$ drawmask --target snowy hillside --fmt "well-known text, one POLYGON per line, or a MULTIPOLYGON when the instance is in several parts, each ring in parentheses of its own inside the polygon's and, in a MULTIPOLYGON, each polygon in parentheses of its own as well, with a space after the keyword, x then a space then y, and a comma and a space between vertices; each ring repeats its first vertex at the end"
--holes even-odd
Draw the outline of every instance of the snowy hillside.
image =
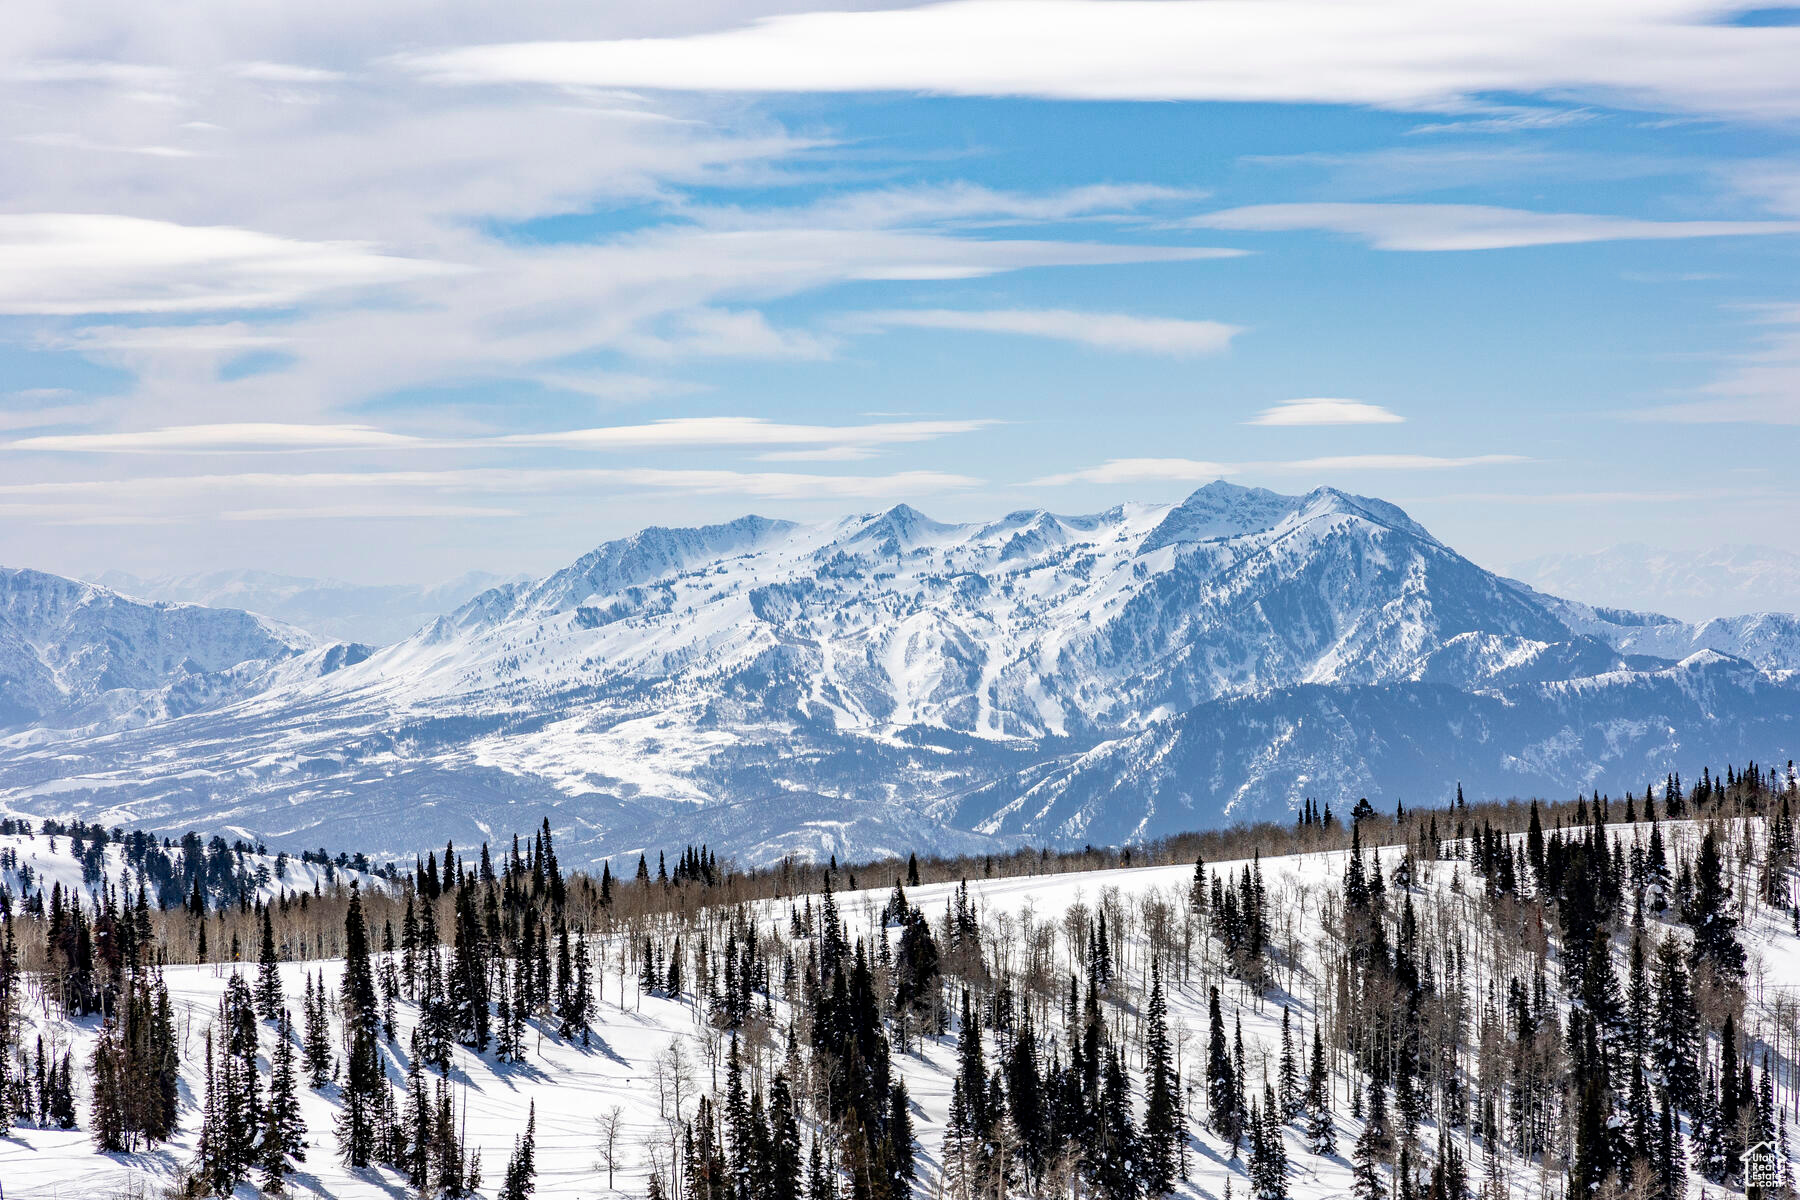
POLYGON ((55 727, 153 720, 195 710, 263 687, 267 668, 318 648, 318 642, 295 628, 239 611, 182 604, 143 603, 103 588, 39 572, 0 568, 0 728, 33 724, 55 727))
MULTIPOLYGON (((1105 974, 1087 1001, 1102 1046, 1119 1045, 1129 1109, 1146 1114, 1152 1051, 1151 962, 1157 961, 1184 1128, 1173 1195, 1192 1200, 1253 1196, 1269 1154, 1260 1128, 1237 1145, 1220 1132, 1220 1105, 1208 1069, 1209 1037, 1236 1059, 1241 1104, 1291 1097, 1304 1080, 1312 1038, 1323 1034, 1322 1091, 1272 1123, 1284 1163, 1279 1196, 1313 1200, 1350 1195, 1370 1136, 1365 1081, 1338 1042, 1380 1006, 1344 968, 1356 926, 1345 910, 1351 877, 1390 881, 1375 906, 1395 950, 1369 978, 1414 967, 1432 1035, 1455 1047, 1446 1068, 1420 1080, 1426 1103, 1412 1163, 1423 1175, 1455 1154, 1467 1184, 1492 1200, 1537 1197, 1582 1165, 1559 1137, 1537 1156, 1521 1156, 1513 1144, 1533 1127, 1497 1109, 1506 1124, 1481 1132, 1482 1099, 1533 1094, 1527 1067, 1540 1052, 1560 1064, 1560 1021, 1577 1030, 1566 950, 1522 947, 1498 932, 1543 897, 1514 898, 1481 874, 1476 858, 1508 846, 1506 872, 1527 859, 1524 836, 1445 843, 1441 860, 1399 844, 1352 860, 1343 850, 1206 863, 1225 890, 1196 908, 1193 863, 926 884, 905 889, 942 949, 944 1029, 926 1021, 892 1048, 892 1073, 905 1087, 919 1174, 899 1196, 961 1195, 951 1132, 970 1031, 986 1044, 999 1104, 1015 1105, 1018 1041, 1034 1035, 1042 1071, 1079 1054, 1076 982, 1105 974), (1266 963, 1249 969, 1233 944, 1236 892, 1252 881, 1267 911, 1266 963), (1534 971, 1549 1050, 1493 999, 1509 985, 1529 995, 1534 971), (977 1025, 958 1018, 958 997, 970 995, 977 1025), (1336 1144, 1318 1153, 1320 1120, 1336 1144), (1209 990, 1221 995, 1217 1019, 1209 1015, 1209 990)), ((693 1166, 682 1137, 728 1121, 729 1064, 738 1047, 757 1114, 778 1070, 804 1095, 832 1078, 829 1057, 807 1043, 812 995, 795 979, 831 952, 826 899, 817 893, 678 917, 606 909, 593 915, 591 1035, 558 1031, 548 1012, 526 1021, 519 1056, 451 1044, 445 1090, 465 1157, 480 1156, 483 1196, 493 1196, 534 1107, 536 1198, 690 1194, 693 1166), (738 1035, 727 1032, 737 947, 747 962, 771 967, 741 984, 754 1003, 738 1035), (687 983, 664 987, 662 972, 679 960, 687 983)), ((95 1150, 90 1091, 76 1087, 77 1130, 18 1125, 0 1143, 0 1174, 9 1200, 150 1194, 194 1168, 209 1087, 202 1038, 211 1029, 224 1059, 221 1002, 234 971, 254 984, 258 968, 250 962, 165 968, 181 1059, 178 1132, 166 1143, 129 1155, 95 1150)), ((325 1045, 338 1067, 320 1087, 299 1087, 305 1155, 287 1184, 294 1196, 376 1200, 417 1192, 397 1168, 345 1166, 336 1129, 345 1107, 342 1058, 350 1037, 333 1001, 325 1045)), ((1748 982, 1737 1025, 1749 1048, 1785 1043, 1793 1013, 1779 983, 1800 974, 1800 946, 1787 915, 1738 890, 1748 982)), ((903 975, 905 924, 890 911, 892 880, 834 897, 845 935, 877 962, 881 1005, 903 975)), ((25 1005, 22 1043, 85 1064, 99 1035, 95 1019, 64 1020, 38 995, 25 1005)), ((1630 900, 1656 881, 1643 867, 1652 826, 1617 824, 1604 830, 1634 865, 1608 969, 1637 986, 1626 951, 1630 900)), ((399 1090, 402 1115, 418 1053, 422 1006, 402 997, 380 1054, 387 1085, 399 1090)), ((284 1004, 301 1014, 314 978, 336 990, 346 973, 343 959, 283 962, 277 969, 284 1004)), ((1676 1118, 1674 1167, 1690 1190, 1705 1186, 1702 1132, 1676 1118)), ((834 1179, 849 1142, 801 1105, 800 1147, 820 1141, 834 1179)), ((1652 852, 1691 860, 1703 829, 1699 823, 1664 822, 1652 852)), ((1673 912, 1649 914, 1638 928, 1653 956, 1664 939, 1679 951, 1690 935, 1673 912)), ((278 1042, 273 1024, 257 1021, 255 1054, 266 1084, 278 1042)), ((1036 1185, 1017 1176, 1009 1195, 1059 1195, 1053 1163, 1036 1185)), ((1762 822, 1726 822, 1727 844, 1761 845, 1762 822)), ((1776 1058, 1776 1111, 1792 1103, 1791 1060, 1776 1058)), ((1385 1195, 1396 1185, 1395 1147, 1372 1153, 1385 1195)), ((375 959, 383 978, 401 978, 400 953, 375 959)), ((1555 1086, 1545 1093, 1571 1124, 1574 1102, 1555 1086)), ((1727 878, 1754 878, 1753 858, 1727 862, 1727 878)), ((1396 1093, 1391 1138, 1400 1143, 1404 1106, 1396 1093)), ((374 926, 397 922, 397 908, 375 909, 374 926)), ((421 1071, 428 1098, 437 1069, 421 1071)), ((1715 1057, 1701 1029, 1698 1054, 1715 1057)), ((1568 831, 1578 852, 1585 829, 1568 831)))
POLYGON ((188 899, 196 879, 211 903, 274 903, 282 897, 358 882, 364 888, 387 889, 387 881, 371 871, 372 864, 336 860, 317 850, 294 854, 229 843, 217 834, 205 839, 195 833, 167 848, 147 845, 143 834, 99 841, 88 826, 79 838, 44 830, 8 832, 18 822, 9 819, 0 831, 0 887, 23 906, 42 906, 58 887, 69 901, 92 910, 108 888, 129 900, 142 883, 149 903, 176 907, 188 899))
POLYGON ((590 857, 724 834, 746 862, 792 853, 865 855, 923 843, 954 851, 1030 838, 1072 844, 1283 814, 1313 793, 1436 798, 1460 780, 1484 793, 1561 795, 1592 782, 1622 787, 1662 773, 1678 750, 1684 758, 1789 757, 1800 712, 1800 619, 1774 616, 1697 626, 1553 598, 1475 567, 1390 504, 1323 488, 1299 497, 1214 483, 1177 505, 1127 505, 1087 517, 1022 511, 988 523, 940 524, 906 506, 809 527, 755 517, 693 530, 652 529, 603 546, 545 580, 494 587, 397 644, 337 668, 283 671, 160 720, 25 731, 0 740, 0 800, 27 811, 97 813, 103 820, 171 830, 228 822, 283 846, 316 843, 321 827, 384 855, 485 837, 499 812, 517 805, 520 825, 549 808, 574 827, 569 851, 590 857))

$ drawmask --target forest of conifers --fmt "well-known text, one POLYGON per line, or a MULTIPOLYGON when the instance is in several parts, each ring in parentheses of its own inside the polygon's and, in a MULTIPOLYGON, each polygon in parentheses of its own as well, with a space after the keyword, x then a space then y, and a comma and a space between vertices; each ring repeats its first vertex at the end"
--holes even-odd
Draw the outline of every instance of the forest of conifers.
POLYGON ((668 1200, 884 1200, 902 1197, 1329 1195, 1401 1200, 1602 1197, 1673 1200, 1704 1186, 1792 1195, 1787 1126, 1800 1101, 1800 914, 1795 906, 1795 776, 1755 765, 1567 803, 1447 801, 1391 811, 1303 802, 1292 825, 1233 829, 1122 849, 738 869, 706 846, 643 854, 593 873, 561 869, 550 822, 502 847, 446 848, 402 869, 309 851, 305 887, 255 846, 14 819, 0 825, 0 1126, 81 1132, 86 1154, 180 1195, 321 1190, 320 1164, 424 1196, 632 1193, 668 1200), (629 1060, 632 1086, 579 1118, 588 1136, 543 1143, 556 1083, 606 1060, 629 1060), (80 884, 24 865, 27 846, 79 863, 80 884))

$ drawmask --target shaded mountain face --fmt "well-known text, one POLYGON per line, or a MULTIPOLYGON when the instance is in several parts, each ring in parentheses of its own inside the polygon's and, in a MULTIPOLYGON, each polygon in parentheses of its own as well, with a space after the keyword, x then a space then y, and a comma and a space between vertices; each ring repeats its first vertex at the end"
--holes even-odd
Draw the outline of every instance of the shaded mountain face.
POLYGON ((154 828, 221 825, 306 845, 331 835, 383 853, 478 840, 534 824, 549 807, 571 853, 599 856, 708 838, 747 862, 793 853, 859 856, 891 849, 1118 840, 1285 813, 1304 796, 1436 799, 1459 778, 1478 794, 1636 785, 1699 754, 1786 756, 1786 714, 1799 712, 1800 623, 1786 616, 1704 626, 1559 600, 1477 568, 1388 503, 1323 488, 1297 497, 1215 483, 1176 505, 1128 505, 1086 517, 1022 511, 985 524, 940 524, 906 506, 811 527, 753 517, 698 529, 652 529, 606 545, 541 581, 500 585, 367 659, 265 667, 255 686, 155 719, 22 734, 0 741, 0 800, 25 807, 93 811, 154 828))

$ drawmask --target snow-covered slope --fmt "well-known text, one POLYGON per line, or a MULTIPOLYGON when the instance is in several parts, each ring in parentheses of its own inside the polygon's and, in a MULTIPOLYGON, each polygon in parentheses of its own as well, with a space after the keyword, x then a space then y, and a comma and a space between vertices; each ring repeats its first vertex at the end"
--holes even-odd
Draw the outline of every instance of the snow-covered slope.
POLYGON ((1800 711, 1800 621, 1772 616, 1698 626, 1559 600, 1476 567, 1390 504, 1325 488, 1294 497, 1216 482, 1177 505, 1128 505, 1084 517, 1025 510, 987 523, 940 524, 906 506, 809 527, 755 517, 693 530, 652 529, 606 545, 540 582, 494 587, 399 643, 339 669, 273 672, 258 689, 157 721, 0 739, 0 800, 30 809, 100 813, 109 821, 178 829, 227 821, 276 842, 318 843, 317 827, 383 854, 485 837, 496 804, 522 806, 515 826, 554 806, 592 855, 725 833, 747 861, 793 852, 865 854, 915 842, 963 849, 986 840, 1112 838, 1281 813, 1309 789, 1411 794, 1462 779, 1479 792, 1566 791, 1590 782, 1638 783, 1672 755, 1787 756, 1789 723, 1800 711), (1199 739, 1213 743, 1206 771, 1177 754, 1179 784, 1150 786, 1141 764, 1199 739), (1048 786, 1070 797, 1032 818, 1048 786))
POLYGON ((31 724, 60 727, 115 720, 147 720, 176 715, 255 689, 269 667, 320 648, 309 635, 278 622, 236 610, 137 601, 104 588, 34 571, 0 568, 0 729, 31 724))
MULTIPOLYGON (((536 1197, 585 1198, 646 1195, 650 1176, 669 1167, 663 1139, 694 1115, 699 1094, 721 1095, 721 1038, 700 995, 667 996, 638 990, 638 926, 591 941, 597 972, 592 1044, 557 1037, 554 1018, 529 1023, 524 1062, 505 1064, 463 1045, 452 1046, 450 1072, 461 1138, 481 1157, 485 1195, 493 1195, 530 1106, 536 1105, 536 1197), (612 1179, 601 1149, 608 1117, 617 1120, 612 1179)), ((1290 1007, 1303 1062, 1307 1028, 1329 1014, 1323 981, 1343 950, 1336 923, 1324 916, 1341 890, 1347 855, 1333 852, 1261 857, 1257 866, 1278 909, 1303 918, 1279 924, 1283 984, 1264 998, 1219 971, 1218 944, 1201 935, 1190 969, 1164 966, 1169 1027, 1186 1083, 1182 1106, 1192 1138, 1175 1196, 1182 1200, 1251 1195, 1247 1158, 1205 1127, 1204 1071, 1209 983, 1220 986, 1221 1016, 1240 1037, 1252 1084, 1274 1076, 1281 1055, 1284 1006, 1290 1007)), ((1123 1029, 1139 1028, 1144 1013, 1122 999, 1141 994, 1153 943, 1145 913, 1185 913, 1194 868, 1183 865, 967 880, 967 899, 1014 972, 1025 958, 1058 980, 1081 958, 1074 930, 1110 913, 1125 988, 1116 1006, 1123 1029)), ((232 967, 215 964, 164 968, 177 1029, 183 1030, 179 1126, 171 1142, 137 1154, 101 1154, 87 1128, 64 1131, 22 1123, 0 1141, 0 1174, 10 1200, 156 1194, 192 1168, 205 1090, 203 1035, 216 1019, 232 967)), ((1481 982, 1518 971, 1518 957, 1485 905, 1470 862, 1452 859, 1414 864, 1420 911, 1423 940, 1481 982)), ((920 1034, 891 1060, 910 1097, 920 1172, 910 1197, 944 1196, 942 1151, 958 1060, 956 1032, 920 1034)), ((379 1200, 410 1193, 402 1172, 344 1166, 333 1129, 342 1104, 337 1082, 318 1090, 302 1086, 299 1097, 308 1131, 305 1162, 289 1184, 295 1196, 379 1200)), ((1338 1153, 1311 1154, 1298 1121, 1284 1126, 1288 1193, 1298 1200, 1334 1200, 1351 1195, 1352 1149, 1362 1128, 1334 1058, 1329 1097, 1338 1153)), ((1743 929, 1752 978, 1791 979, 1800 968, 1800 946, 1783 913, 1758 907, 1743 929)), ((22 1013, 25 1045, 38 1037, 84 1064, 92 1054, 100 1022, 59 1018, 36 994, 22 1013)), ((878 941, 886 884, 836 897, 850 937, 878 941)), ((1561 1175, 1496 1145, 1496 1169, 1507 1199, 1540 1194, 1542 1179, 1561 1175)), ((309 975, 338 988, 343 962, 284 962, 278 970, 289 1008, 299 1013, 309 975)), ((397 1003, 397 1036, 381 1053, 392 1086, 404 1087, 418 1005, 397 1003)), ((750 1043, 745 1059, 782 1067, 780 1032, 796 1013, 778 984, 769 988, 775 1038, 750 1043)), ((1743 1017, 1746 1029, 1782 1028, 1785 991, 1752 987, 1743 1017)), ((750 912, 764 945, 787 946, 787 902, 769 902, 750 912)), ((936 923, 955 900, 958 884, 938 883, 908 889, 908 899, 936 923)), ((1482 1148, 1466 1128, 1451 1133, 1476 1181, 1481 1177, 1482 1148)), ((265 1021, 259 1027, 259 1069, 267 1079, 276 1035, 265 1021)), ((1138 1112, 1143 1110, 1142 1061, 1135 1053, 1124 1057, 1138 1112)), ((1662 829, 1671 846, 1691 847, 1699 830, 1670 821, 1662 829)), ((1388 847, 1369 856, 1392 879, 1402 848, 1388 847)), ((1651 945, 1680 925, 1653 913, 1647 919, 1651 945)), ((1649 827, 1614 825, 1615 838, 1642 846, 1649 827)), ((1251 864, 1224 860, 1207 865, 1228 882, 1251 864)), ((1039 1019, 1047 1051, 1061 1032, 1061 1021, 1039 1019)), ((76 1111, 85 1127, 91 1112, 84 1071, 76 1111)), ((810 938, 794 938, 792 953, 803 963, 810 938)), ((1438 1143, 1429 1123, 1419 1139, 1428 1150, 1438 1143)), ((1689 1195, 1703 1190, 1695 1171, 1688 1176, 1689 1195)), ((332 1045, 343 1029, 333 1004, 332 1045)), ((1457 998, 1479 993, 1458 982, 1457 998)))
POLYGON ((475 596, 499 585, 520 579, 476 570, 438 584, 421 586, 357 584, 325 579, 312 579, 254 570, 232 570, 183 575, 143 577, 119 571, 105 572, 94 581, 117 592, 154 601, 237 609, 267 615, 323 638, 373 645, 386 645, 409 636, 440 615, 456 609, 475 596))
MULTIPOLYGON (((162 862, 152 863, 130 839, 97 845, 90 839, 75 843, 67 834, 52 835, 40 830, 34 833, 0 833, 0 887, 20 902, 31 896, 49 897, 58 886, 69 901, 96 910, 96 898, 109 887, 129 901, 143 883, 149 904, 179 905, 191 891, 192 877, 182 875, 186 864, 184 847, 176 842, 162 862), (164 875, 165 863, 174 869, 164 875)), ((300 855, 243 848, 216 836, 197 842, 194 867, 211 902, 217 904, 221 896, 262 903, 355 881, 364 889, 393 890, 390 880, 346 863, 343 867, 319 854, 300 855)))

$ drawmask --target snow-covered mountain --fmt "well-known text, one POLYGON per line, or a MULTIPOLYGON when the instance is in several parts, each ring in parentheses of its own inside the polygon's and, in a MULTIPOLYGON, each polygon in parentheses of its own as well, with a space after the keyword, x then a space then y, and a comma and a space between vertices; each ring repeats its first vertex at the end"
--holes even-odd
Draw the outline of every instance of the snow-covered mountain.
POLYGON ((188 712, 261 687, 274 665, 321 650, 313 638, 297 629, 245 612, 192 605, 140 602, 105 588, 35 571, 0 568, 0 728, 33 724, 53 728, 152 720, 188 712))
POLYGON ((494 587, 399 643, 331 670, 267 669, 259 687, 155 720, 24 731, 0 740, 0 802, 165 829, 227 824, 278 844, 335 841, 386 854, 533 824, 540 808, 557 807, 570 852, 598 855, 705 838, 747 859, 1048 840, 1079 844, 1283 814, 1303 796, 1428 797, 1463 782, 1480 794, 1637 785, 1694 759, 1787 756, 1800 714, 1800 620, 1778 615, 1703 626, 1561 600, 1476 567, 1390 504, 1323 488, 1299 497, 1214 483, 1177 505, 1129 505, 1082 517, 1028 510, 985 523, 942 525, 906 506, 808 527, 754 517, 697 529, 652 529, 603 546, 545 580, 494 587))
POLYGON ((1789 611, 1800 607, 1800 554, 1760 545, 1728 545, 1699 550, 1668 550, 1633 542, 1592 552, 1540 556, 1508 566, 1507 573, 1545 591, 1593 603, 1651 609, 1695 621, 1766 611, 1789 611))
POLYGON ((450 580, 430 585, 373 585, 300 577, 254 570, 227 570, 184 575, 138 576, 120 571, 106 571, 93 581, 114 591, 147 600, 239 609, 272 617, 324 639, 384 646, 409 636, 438 616, 451 611, 492 587, 520 579, 474 570, 450 580))

